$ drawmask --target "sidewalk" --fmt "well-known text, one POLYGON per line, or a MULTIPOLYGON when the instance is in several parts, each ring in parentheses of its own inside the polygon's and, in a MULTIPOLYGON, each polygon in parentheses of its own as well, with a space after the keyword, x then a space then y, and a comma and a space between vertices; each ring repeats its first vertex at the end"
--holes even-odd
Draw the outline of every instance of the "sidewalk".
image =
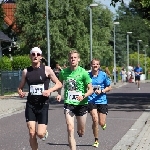
MULTIPOLYGON (((121 139, 113 148, 112 150, 150 150, 150 105, 137 120, 128 131, 121 139)), ((140 81, 143 83, 150 83, 150 80, 145 80, 147 81, 140 81)))
POLYGON ((112 150, 150 150, 150 133, 149 135, 150 131, 150 116, 149 112, 143 112, 143 113, 138 119, 132 126, 128 131, 121 139, 113 148, 112 150))

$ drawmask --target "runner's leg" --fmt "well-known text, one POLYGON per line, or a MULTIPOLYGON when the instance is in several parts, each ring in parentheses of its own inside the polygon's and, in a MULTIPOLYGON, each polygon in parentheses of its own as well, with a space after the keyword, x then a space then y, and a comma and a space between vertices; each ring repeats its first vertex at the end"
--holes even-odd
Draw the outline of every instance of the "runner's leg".
POLYGON ((28 123, 27 121, 27 126, 29 130, 29 134, 30 138, 29 139, 30 145, 32 149, 33 150, 38 150, 38 145, 36 135, 36 122, 34 121, 29 121, 28 123))
POLYGON ((65 115, 67 127, 68 136, 68 140, 69 146, 71 150, 76 150, 76 142, 74 136, 74 115, 69 109, 65 109, 65 115))
POLYGON ((92 118, 93 123, 92 124, 93 133, 94 137, 98 139, 98 129, 99 131, 98 126, 98 116, 97 109, 94 109, 90 111, 90 114, 92 118))
POLYGON ((77 131, 80 137, 82 137, 82 135, 83 135, 85 131, 85 127, 87 115, 87 113, 82 116, 76 116, 77 122, 77 131))

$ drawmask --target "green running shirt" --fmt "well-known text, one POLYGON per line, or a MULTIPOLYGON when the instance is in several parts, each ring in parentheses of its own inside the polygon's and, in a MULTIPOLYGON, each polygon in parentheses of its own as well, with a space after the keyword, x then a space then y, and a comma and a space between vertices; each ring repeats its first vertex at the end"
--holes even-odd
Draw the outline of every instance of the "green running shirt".
POLYGON ((83 95, 87 92, 87 86, 90 82, 91 84, 91 79, 87 71, 83 68, 79 66, 78 66, 75 71, 74 69, 73 72, 69 67, 64 69, 60 72, 59 77, 60 81, 64 81, 64 103, 76 105, 84 105, 88 104, 88 102, 87 98, 83 99, 82 101, 78 101, 76 98, 76 96, 83 95))

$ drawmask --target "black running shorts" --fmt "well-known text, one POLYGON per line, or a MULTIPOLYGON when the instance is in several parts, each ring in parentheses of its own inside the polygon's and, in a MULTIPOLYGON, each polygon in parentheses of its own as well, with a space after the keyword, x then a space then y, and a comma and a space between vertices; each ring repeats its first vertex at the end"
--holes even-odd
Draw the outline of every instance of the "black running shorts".
POLYGON ((92 111, 93 109, 97 109, 98 112, 104 114, 106 114, 107 116, 108 112, 108 105, 106 104, 97 104, 89 103, 88 106, 88 112, 92 111))
POLYGON ((28 102, 26 104, 25 114, 26 122, 33 121, 38 122, 38 124, 43 124, 47 125, 48 123, 48 115, 49 103, 39 104, 32 104, 28 102))
POLYGON ((135 81, 140 81, 140 76, 135 76, 135 81))
POLYGON ((75 116, 81 116, 85 115, 88 111, 88 105, 78 105, 66 104, 65 102, 64 107, 65 112, 66 110, 70 110, 75 116))

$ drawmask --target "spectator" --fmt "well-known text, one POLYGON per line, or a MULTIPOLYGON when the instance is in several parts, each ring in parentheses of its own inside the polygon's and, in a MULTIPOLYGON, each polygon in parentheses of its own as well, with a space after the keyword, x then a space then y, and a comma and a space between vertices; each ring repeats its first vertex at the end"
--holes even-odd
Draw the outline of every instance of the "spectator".
POLYGON ((53 70, 55 74, 57 77, 58 78, 59 78, 59 74, 62 69, 59 64, 60 63, 56 63, 56 65, 54 69, 53 70))
POLYGON ((43 56, 41 59, 41 63, 46 66, 48 65, 47 62, 47 61, 43 56))
POLYGON ((107 66, 105 69, 105 73, 107 74, 108 78, 112 79, 111 78, 111 75, 109 70, 107 66))
POLYGON ((116 68, 117 69, 113 69, 113 81, 114 79, 114 74, 116 71, 116 82, 118 82, 118 69, 116 68))
POLYGON ((121 76, 122 82, 125 82, 126 80, 127 75, 126 74, 126 69, 125 71, 124 66, 121 71, 121 76))

